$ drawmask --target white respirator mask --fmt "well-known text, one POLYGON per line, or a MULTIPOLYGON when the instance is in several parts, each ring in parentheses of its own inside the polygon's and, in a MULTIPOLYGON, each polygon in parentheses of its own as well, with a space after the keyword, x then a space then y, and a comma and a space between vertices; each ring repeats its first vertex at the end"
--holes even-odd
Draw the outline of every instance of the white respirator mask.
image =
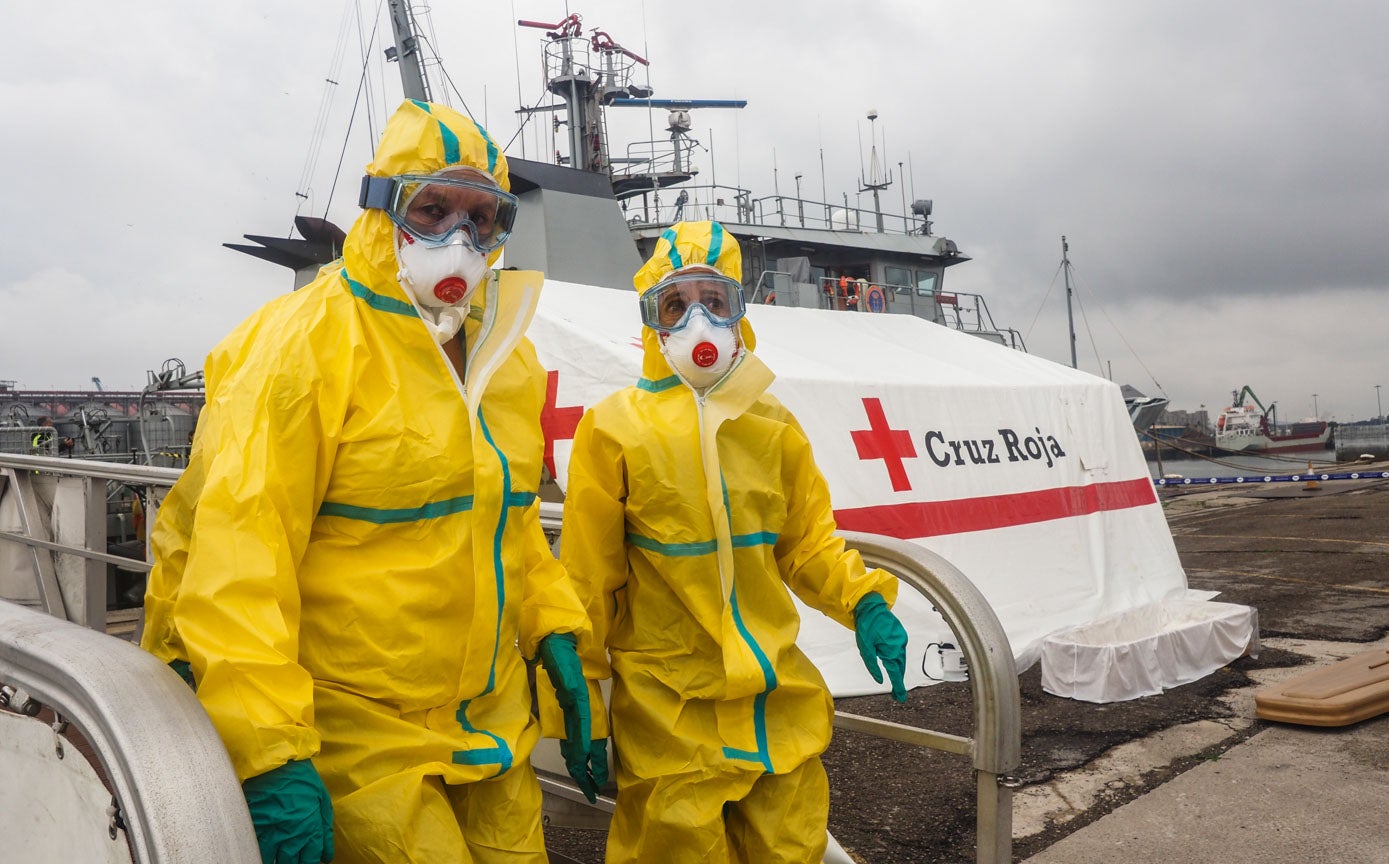
POLYGON ((732 326, 715 326, 701 305, 691 309, 688 323, 678 330, 663 334, 661 350, 670 365, 691 388, 701 393, 720 381, 730 371, 741 350, 735 321, 732 326))
POLYGON ((469 302, 474 293, 487 279, 489 270, 485 254, 477 251, 469 241, 466 231, 458 231, 448 244, 428 247, 404 230, 396 230, 396 255, 399 266, 398 280, 414 302, 424 322, 438 343, 442 344, 453 338, 461 328, 468 314, 469 302))

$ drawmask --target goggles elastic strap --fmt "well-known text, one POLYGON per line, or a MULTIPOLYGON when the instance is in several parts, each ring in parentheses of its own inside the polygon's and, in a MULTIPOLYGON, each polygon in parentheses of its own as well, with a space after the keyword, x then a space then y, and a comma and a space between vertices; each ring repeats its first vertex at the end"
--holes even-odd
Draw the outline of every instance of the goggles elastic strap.
POLYGON ((362 181, 359 196, 359 206, 368 209, 374 209, 389 210, 392 206, 396 183, 394 178, 375 177, 370 175, 364 175, 362 181))

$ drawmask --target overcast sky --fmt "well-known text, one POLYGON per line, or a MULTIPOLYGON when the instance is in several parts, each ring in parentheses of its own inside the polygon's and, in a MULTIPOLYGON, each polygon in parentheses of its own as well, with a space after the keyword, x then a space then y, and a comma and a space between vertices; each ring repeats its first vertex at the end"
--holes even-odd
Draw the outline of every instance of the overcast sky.
MULTIPOLYGON (((876 108, 879 149, 897 179, 882 200, 893 213, 913 198, 934 199, 934 227, 974 260, 948 270, 945 287, 984 294, 997 323, 1024 331, 1031 353, 1069 363, 1060 237, 1071 241, 1080 367, 1170 398, 1175 408, 1216 410, 1246 383, 1290 421, 1314 413, 1344 422, 1376 414, 1376 384, 1389 385, 1389 242, 1389 3, 1279 0, 1032 2, 639 2, 597 1, 571 5, 584 21, 651 60, 650 82, 659 98, 747 99, 746 110, 696 110, 694 132, 706 144, 702 177, 771 195, 774 179, 788 196, 800 172, 804 197, 821 198, 821 153, 829 197, 854 192, 871 134, 865 114, 876 108)), ((400 100, 394 69, 371 63, 371 94, 346 132, 361 69, 353 3, 78 3, 8 4, 0 63, 0 164, 5 168, 0 256, 0 376, 28 388, 85 388, 96 375, 108 389, 136 388, 168 357, 198 368, 209 349, 252 310, 291 286, 288 270, 221 247, 247 233, 287 235, 296 211, 351 224, 357 183, 381 122, 400 100)), ((518 102, 539 102, 541 31, 514 28, 515 18, 557 21, 571 10, 557 0, 433 4, 433 39, 462 102, 504 142, 516 134, 518 102)), ((613 122, 619 135, 661 134, 665 114, 628 109, 613 122)), ((513 155, 551 149, 548 121, 541 120, 512 144, 513 155)))

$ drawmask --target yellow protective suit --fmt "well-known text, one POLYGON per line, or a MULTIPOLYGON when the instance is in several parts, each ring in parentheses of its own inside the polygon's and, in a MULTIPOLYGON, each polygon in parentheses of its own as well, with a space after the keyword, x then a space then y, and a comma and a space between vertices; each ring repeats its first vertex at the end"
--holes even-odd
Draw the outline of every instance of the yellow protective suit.
MULTIPOLYGON (((478 291, 462 332, 468 365, 461 381, 395 278, 394 226, 383 211, 366 209, 346 236, 343 265, 263 307, 216 347, 206 362, 207 400, 190 465, 163 505, 153 533, 156 563, 149 582, 144 646, 164 660, 189 659, 201 698, 242 780, 311 756, 334 802, 337 861, 544 861, 539 789, 528 759, 537 737, 524 662, 550 632, 569 632, 590 639, 584 610, 543 536, 538 517, 545 373, 523 334, 539 296, 540 273, 502 272, 478 291)), ((489 170, 506 188, 506 161, 476 124, 442 106, 406 102, 389 121, 369 174, 389 176, 464 164, 489 170)))
MULTIPOLYGON (((702 399, 680 382, 661 353, 657 333, 644 327, 644 378, 587 411, 575 434, 566 492, 561 557, 591 617, 595 640, 583 654, 587 675, 613 678, 611 713, 619 794, 608 842, 608 862, 818 862, 825 848, 829 789, 818 757, 831 740, 832 699, 819 672, 795 644, 800 622, 789 591, 851 629, 855 604, 870 591, 895 601, 897 580, 882 570, 866 571, 860 557, 835 536, 829 494, 806 437, 791 414, 765 390, 774 376, 755 356, 753 330, 745 318, 738 325, 746 354, 702 399)), ((681 265, 705 262, 741 282, 741 257, 734 238, 708 222, 678 224, 666 232, 634 282, 644 292, 681 265)))

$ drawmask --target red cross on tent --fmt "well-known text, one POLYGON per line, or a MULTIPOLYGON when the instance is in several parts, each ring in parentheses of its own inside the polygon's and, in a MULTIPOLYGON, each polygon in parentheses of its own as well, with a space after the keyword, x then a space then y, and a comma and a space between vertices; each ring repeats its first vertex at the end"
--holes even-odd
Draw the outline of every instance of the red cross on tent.
POLYGON ((870 423, 870 429, 850 431, 860 460, 883 459, 894 491, 908 491, 912 488, 903 463, 904 458, 916 458, 917 454, 909 431, 890 429, 879 399, 864 397, 862 401, 870 423))
POLYGON ((544 440, 544 451, 543 462, 553 478, 557 474, 554 459, 554 443, 558 440, 571 439, 583 414, 582 406, 557 407, 557 383, 559 374, 557 370, 550 370, 547 375, 546 398, 541 413, 540 419, 544 440))

